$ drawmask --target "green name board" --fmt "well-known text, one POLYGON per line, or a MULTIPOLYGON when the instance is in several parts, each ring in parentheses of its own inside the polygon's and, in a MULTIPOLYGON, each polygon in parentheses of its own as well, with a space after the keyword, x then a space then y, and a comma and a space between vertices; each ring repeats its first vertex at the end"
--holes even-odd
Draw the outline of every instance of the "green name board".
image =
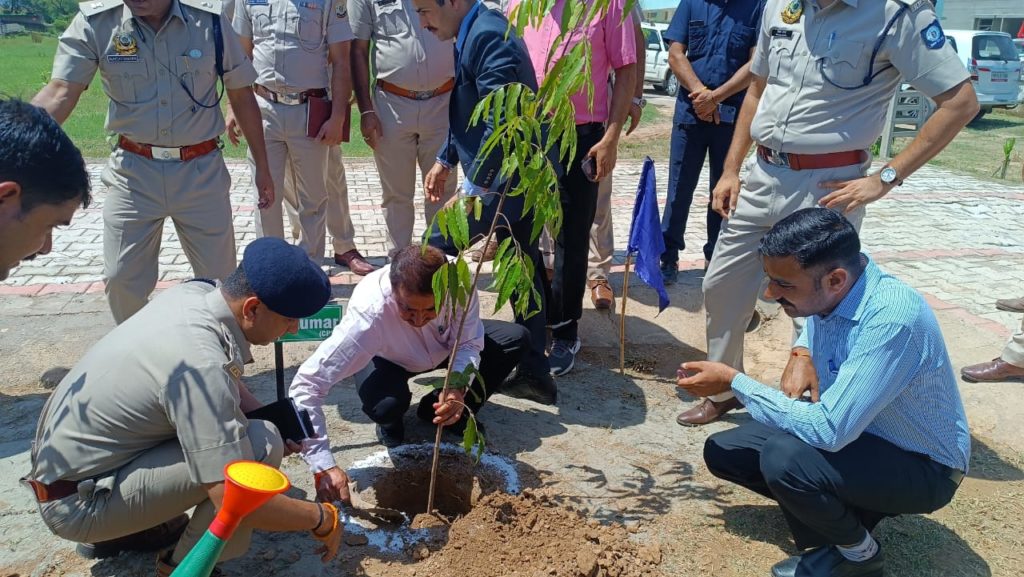
POLYGON ((320 341, 330 336, 335 326, 340 323, 343 305, 327 305, 317 313, 308 317, 299 320, 299 330, 295 333, 287 334, 278 339, 279 342, 320 341))

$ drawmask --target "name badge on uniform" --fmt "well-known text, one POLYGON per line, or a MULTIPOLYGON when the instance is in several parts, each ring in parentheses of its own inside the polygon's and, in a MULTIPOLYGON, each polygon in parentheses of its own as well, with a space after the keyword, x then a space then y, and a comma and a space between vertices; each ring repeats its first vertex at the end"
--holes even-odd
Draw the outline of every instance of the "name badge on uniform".
POLYGON ((937 19, 920 32, 927 48, 933 50, 939 49, 943 47, 945 43, 945 36, 937 19))
POLYGON ((320 5, 314 2, 301 2, 297 5, 301 7, 312 10, 320 10, 320 5))
POLYGON ((132 55, 108 54, 106 58, 109 63, 139 62, 140 58, 138 54, 132 55))
POLYGON ((376 2, 377 6, 381 7, 388 6, 393 4, 397 1, 395 0, 377 0, 376 2))
POLYGON ((770 28, 770 38, 793 38, 793 30, 783 28, 775 27, 770 28))
POLYGON ((255 6, 264 6, 269 5, 269 0, 246 0, 246 5, 255 6))

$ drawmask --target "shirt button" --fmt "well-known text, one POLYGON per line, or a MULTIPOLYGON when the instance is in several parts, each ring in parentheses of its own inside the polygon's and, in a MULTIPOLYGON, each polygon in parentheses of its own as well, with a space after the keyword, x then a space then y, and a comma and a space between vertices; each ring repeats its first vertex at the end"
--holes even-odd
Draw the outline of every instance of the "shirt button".
POLYGON ((161 131, 161 135, 167 135, 169 131, 166 129, 162 129, 161 131))
POLYGON ((161 106, 167 106, 167 101, 165 100, 161 100, 160 103, 161 106))

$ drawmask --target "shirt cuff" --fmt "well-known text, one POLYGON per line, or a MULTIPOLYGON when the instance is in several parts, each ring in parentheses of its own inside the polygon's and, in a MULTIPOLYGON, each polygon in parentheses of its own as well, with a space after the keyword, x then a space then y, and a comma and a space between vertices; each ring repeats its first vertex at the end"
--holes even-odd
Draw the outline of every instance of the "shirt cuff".
POLYGON ((466 196, 479 196, 487 192, 487 188, 480 187, 474 184, 467 178, 462 181, 461 188, 463 192, 466 196))
POLYGON ((436 162, 444 167, 449 170, 453 169, 453 165, 440 157, 436 157, 436 162))
POLYGON ((330 450, 318 449, 314 449, 302 456, 309 466, 312 473, 316 473, 324 471, 337 466, 334 457, 330 450))
POLYGON ((745 407, 753 395, 755 387, 763 386, 759 382, 743 373, 739 373, 732 379, 731 386, 732 391, 745 407))

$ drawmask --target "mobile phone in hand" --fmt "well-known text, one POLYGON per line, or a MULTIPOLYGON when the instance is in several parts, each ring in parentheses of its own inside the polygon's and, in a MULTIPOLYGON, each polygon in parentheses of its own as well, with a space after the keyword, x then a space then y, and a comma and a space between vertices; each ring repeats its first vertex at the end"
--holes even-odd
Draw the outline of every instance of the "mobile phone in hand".
POLYGON ((586 156, 581 162, 581 169, 585 177, 592 182, 597 182, 596 163, 596 158, 593 156, 586 156))
POLYGON ((719 118, 721 122, 729 124, 734 124, 735 122, 737 110, 735 106, 724 104, 719 104, 718 106, 719 118))

